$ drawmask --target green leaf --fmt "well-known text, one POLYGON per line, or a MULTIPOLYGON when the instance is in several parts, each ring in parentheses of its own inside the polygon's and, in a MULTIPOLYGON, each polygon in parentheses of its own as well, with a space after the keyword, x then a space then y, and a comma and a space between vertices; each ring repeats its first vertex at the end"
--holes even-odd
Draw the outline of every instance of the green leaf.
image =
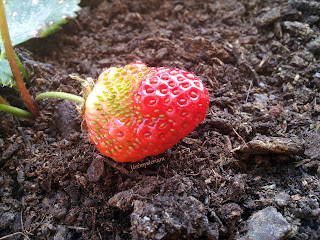
MULTIPOLYGON (((76 12, 80 10, 79 4, 81 0, 5 0, 5 6, 7 19, 12 45, 15 46, 32 38, 44 37, 62 28, 59 25, 66 23, 67 19, 77 17, 76 12)), ((2 43, 1 46, 2 50, 4 49, 2 43)), ((0 41, 3 42, 1 37, 0 41)))
POLYGON ((0 86, 16 87, 15 80, 14 82, 13 76, 8 60, 4 59, 3 59, 1 60, 0 61, 0 86))

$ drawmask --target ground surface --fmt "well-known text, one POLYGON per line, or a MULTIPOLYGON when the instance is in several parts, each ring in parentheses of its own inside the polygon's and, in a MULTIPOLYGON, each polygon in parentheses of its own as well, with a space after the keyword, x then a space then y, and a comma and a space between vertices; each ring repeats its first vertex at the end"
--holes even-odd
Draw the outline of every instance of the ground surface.
MULTIPOLYGON (((320 239, 320 233, 320 169, 319 165, 320 133, 320 66, 319 62, 320 48, 320 2, 301 0, 262 0, 168 1, 157 0, 115 1, 83 1, 78 18, 69 22, 61 31, 44 39, 32 40, 18 48, 21 54, 32 61, 23 61, 33 80, 29 89, 32 96, 45 91, 58 90, 77 94, 81 92, 80 82, 69 78, 71 72, 83 78, 90 77, 96 78, 103 68, 117 66, 140 60, 150 66, 164 66, 184 69, 195 73, 206 85, 210 94, 210 106, 205 119, 189 136, 159 156, 149 157, 138 163, 116 163, 101 156, 89 140, 86 131, 82 131, 75 104, 60 100, 45 100, 38 104, 42 115, 34 121, 16 118, 0 112, 0 238, 13 234, 10 239, 246 239, 320 239)), ((24 107, 19 95, 12 90, 1 88, 0 94, 15 106, 24 107)))

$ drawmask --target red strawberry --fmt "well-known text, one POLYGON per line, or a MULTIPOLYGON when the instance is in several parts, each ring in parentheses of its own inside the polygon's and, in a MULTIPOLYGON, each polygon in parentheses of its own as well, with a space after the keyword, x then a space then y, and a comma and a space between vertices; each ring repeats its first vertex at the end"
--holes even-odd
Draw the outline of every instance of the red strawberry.
POLYGON ((116 161, 121 162, 135 162, 147 156, 160 154, 177 143, 182 138, 188 135, 197 125, 203 121, 209 104, 208 92, 203 84, 194 74, 178 69, 173 69, 161 67, 157 68, 149 68, 144 64, 139 62, 129 64, 122 68, 118 68, 112 67, 106 70, 100 75, 96 84, 93 90, 89 95, 86 101, 86 105, 85 116, 89 131, 89 136, 91 140, 102 154, 110 157, 116 161))

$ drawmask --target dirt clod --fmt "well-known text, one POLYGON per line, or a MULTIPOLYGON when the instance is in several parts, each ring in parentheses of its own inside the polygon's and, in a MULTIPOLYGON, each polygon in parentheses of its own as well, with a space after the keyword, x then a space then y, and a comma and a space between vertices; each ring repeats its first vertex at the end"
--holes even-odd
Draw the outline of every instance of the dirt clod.
POLYGON ((237 238, 240 240, 248 239, 249 240, 277 240, 284 239, 291 229, 291 227, 283 216, 273 207, 268 207, 255 213, 250 218, 247 222, 248 226, 248 231, 243 237, 237 238))
POLYGON ((247 156, 253 154, 271 154, 296 155, 300 155, 304 153, 304 140, 297 137, 293 137, 289 139, 288 138, 276 137, 257 136, 254 139, 242 146, 241 153, 245 156, 247 156))
MULTIPOLYGON (((218 223, 210 223, 206 215, 206 211, 204 205, 192 195, 194 183, 192 180, 175 176, 172 179, 168 179, 162 186, 159 193, 155 195, 152 201, 144 200, 135 200, 133 212, 131 215, 131 221, 132 239, 164 239, 169 238, 173 239, 184 238, 197 238, 201 236, 205 236, 209 239, 216 239, 218 236, 218 223)), ((198 196, 198 193, 194 192, 195 196, 198 196)))
POLYGON ((99 180, 104 173, 105 170, 104 165, 103 158, 99 156, 99 157, 94 158, 90 166, 87 171, 88 176, 88 180, 91 182, 95 182, 99 181, 99 180))

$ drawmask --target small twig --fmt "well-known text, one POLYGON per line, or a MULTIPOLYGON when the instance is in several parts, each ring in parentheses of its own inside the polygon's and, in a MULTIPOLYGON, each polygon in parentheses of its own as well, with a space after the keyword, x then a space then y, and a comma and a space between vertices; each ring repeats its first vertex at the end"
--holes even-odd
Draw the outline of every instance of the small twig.
POLYGON ((238 134, 234 128, 232 128, 234 133, 242 140, 245 145, 247 145, 247 144, 243 138, 238 134))
POLYGON ((30 239, 25 233, 21 232, 17 232, 12 234, 11 234, 1 237, 0 240, 3 240, 8 238, 13 237, 17 235, 23 235, 25 238, 30 239))
POLYGON ((247 103, 250 93, 253 82, 253 79, 251 79, 249 87, 246 98, 246 101, 245 102, 247 103))
POLYGON ((240 150, 241 148, 241 146, 239 146, 231 150, 232 153, 240 150))
POLYGON ((24 227, 23 220, 23 213, 21 210, 20 214, 21 214, 20 220, 21 226, 22 231, 25 232, 26 232, 24 227))
MULTIPOLYGON (((207 78, 207 79, 212 87, 215 88, 215 86, 211 78, 207 78)), ((214 77, 215 82, 216 82, 216 78, 214 77)))
POLYGON ((52 67, 52 64, 45 63, 33 60, 27 58, 21 53, 20 52, 18 49, 15 49, 15 51, 18 55, 18 57, 25 61, 25 62, 37 64, 43 65, 48 67, 52 67))
POLYGON ((299 168, 299 169, 304 176, 308 178, 312 178, 312 176, 305 172, 301 167, 300 165, 299 168))
POLYGON ((100 232, 98 226, 97 228, 97 232, 100 239, 103 240, 103 239, 100 232))
POLYGON ((200 148, 202 149, 204 146, 209 140, 210 139, 206 139, 203 143, 200 148))
POLYGON ((90 230, 88 228, 73 226, 66 226, 70 229, 80 231, 85 231, 90 230))
POLYGON ((260 69, 270 57, 268 54, 267 55, 266 54, 260 62, 258 66, 260 69))

